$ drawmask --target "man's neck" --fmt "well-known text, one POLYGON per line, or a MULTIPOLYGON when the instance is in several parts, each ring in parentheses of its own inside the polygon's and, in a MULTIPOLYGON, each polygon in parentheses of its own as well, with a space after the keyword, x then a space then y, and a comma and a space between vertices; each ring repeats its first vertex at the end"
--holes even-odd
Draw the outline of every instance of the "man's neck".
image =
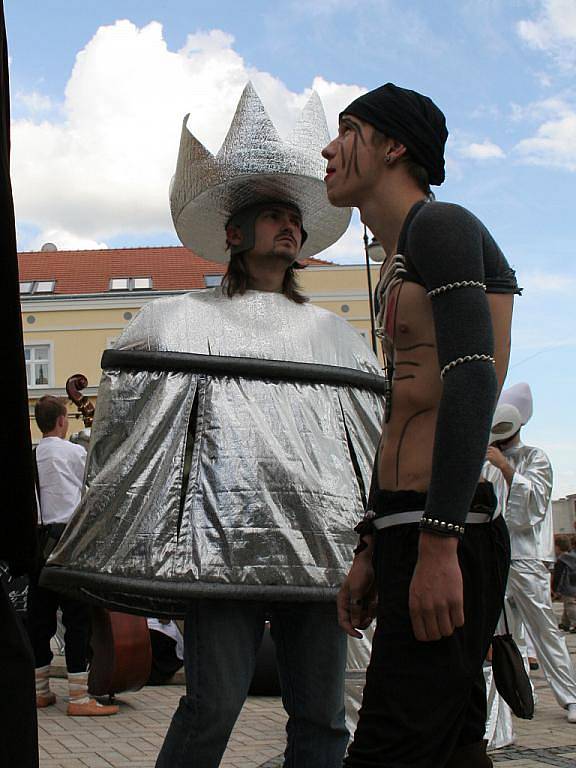
POLYGON ((249 289, 267 292, 283 293, 284 280, 288 266, 285 260, 279 259, 269 255, 259 256, 251 256, 245 257, 246 268, 249 274, 248 285, 249 289))
POLYGON ((405 183, 393 186, 389 184, 375 189, 360 207, 361 220, 365 223, 383 247, 388 257, 394 255, 397 251, 400 234, 405 220, 410 210, 416 202, 425 199, 425 195, 412 183, 405 183))
POLYGON ((49 432, 43 433, 42 437, 44 438, 55 437, 62 439, 64 439, 60 431, 56 429, 49 432))

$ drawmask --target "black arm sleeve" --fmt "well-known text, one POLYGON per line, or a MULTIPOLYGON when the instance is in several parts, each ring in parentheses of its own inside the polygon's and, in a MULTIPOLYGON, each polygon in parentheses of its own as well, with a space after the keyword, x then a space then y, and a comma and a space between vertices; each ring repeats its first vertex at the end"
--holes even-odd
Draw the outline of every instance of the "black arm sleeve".
MULTIPOLYGON (((488 358, 456 364, 445 373, 436 427, 431 480, 427 497, 425 517, 459 525, 463 525, 479 480, 485 456, 498 387, 494 364, 488 358)), ((408 234, 406 255, 428 291, 462 282, 485 283, 482 230, 479 222, 474 216, 460 207, 443 203, 429 203, 416 215, 408 234)), ((430 298, 432 303, 440 368, 467 356, 478 355, 491 358, 494 353, 492 322, 485 291, 478 286, 448 289, 430 298)))

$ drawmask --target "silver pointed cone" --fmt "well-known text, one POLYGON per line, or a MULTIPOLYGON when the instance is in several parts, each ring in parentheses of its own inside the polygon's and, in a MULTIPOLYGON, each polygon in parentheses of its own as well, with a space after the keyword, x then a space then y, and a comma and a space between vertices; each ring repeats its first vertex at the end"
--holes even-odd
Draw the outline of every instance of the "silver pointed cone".
POLYGON ((319 95, 316 91, 312 91, 311 95, 303 109, 294 127, 288 140, 291 144, 299 148, 305 146, 312 148, 316 148, 319 152, 329 143, 330 137, 325 114, 319 95))
POLYGON ((171 208, 177 234, 184 245, 206 259, 227 263, 229 256, 226 244, 225 225, 234 212, 247 206, 269 201, 285 201, 297 206, 301 212, 308 237, 300 253, 300 259, 315 255, 331 245, 343 234, 349 223, 351 212, 349 208, 335 208, 328 200, 324 180, 326 164, 321 155, 321 149, 329 140, 325 116, 317 93, 312 95, 297 122, 290 140, 283 140, 277 132, 252 84, 248 83, 243 92, 231 125, 220 151, 215 157, 196 139, 185 125, 183 129, 178 164, 171 191, 171 208))
POLYGON ((187 126, 189 114, 184 117, 182 126, 181 139, 176 169, 170 189, 170 201, 172 217, 176 219, 189 200, 194 198, 205 187, 205 178, 212 179, 215 184, 219 178, 219 169, 217 161, 210 151, 191 133, 187 126), (202 168, 203 178, 199 179, 197 168, 202 168))
POLYGON ((238 147, 245 147, 251 153, 255 152, 260 156, 265 155, 271 157, 277 153, 282 144, 282 140, 268 115, 262 102, 256 92, 252 83, 248 82, 243 91, 228 133, 217 155, 218 160, 224 163, 238 156, 238 147))

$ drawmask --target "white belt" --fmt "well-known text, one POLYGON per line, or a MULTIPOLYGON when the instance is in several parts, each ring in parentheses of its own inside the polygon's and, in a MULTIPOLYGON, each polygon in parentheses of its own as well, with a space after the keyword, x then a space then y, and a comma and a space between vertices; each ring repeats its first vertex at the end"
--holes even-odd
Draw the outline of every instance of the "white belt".
MULTIPOLYGON (((408 511, 374 518, 372 522, 374 527, 379 530, 404 524, 419 523, 425 511, 408 511)), ((492 519, 491 515, 487 513, 469 512, 466 517, 465 524, 483 524, 488 522, 492 519)))

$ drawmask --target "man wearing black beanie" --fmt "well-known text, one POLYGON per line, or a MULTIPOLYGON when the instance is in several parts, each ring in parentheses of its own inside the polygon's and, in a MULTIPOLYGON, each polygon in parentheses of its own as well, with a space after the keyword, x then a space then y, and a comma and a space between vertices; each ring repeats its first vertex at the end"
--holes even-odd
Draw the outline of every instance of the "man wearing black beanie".
POLYGON ((353 205, 387 252, 378 289, 379 323, 390 393, 366 516, 357 527, 360 539, 351 569, 338 597, 340 624, 354 638, 377 615, 377 624, 358 728, 344 765, 348 768, 484 768, 493 765, 485 750, 486 700, 482 667, 500 613, 509 562, 509 538, 490 483, 480 482, 493 411, 508 366, 513 294, 519 293, 514 273, 487 229, 471 213, 457 205, 433 201, 429 185, 444 182, 444 146, 448 135, 444 115, 428 97, 389 83, 357 99, 340 115, 339 134, 322 152, 327 161, 326 183, 329 200, 336 206, 353 205))

